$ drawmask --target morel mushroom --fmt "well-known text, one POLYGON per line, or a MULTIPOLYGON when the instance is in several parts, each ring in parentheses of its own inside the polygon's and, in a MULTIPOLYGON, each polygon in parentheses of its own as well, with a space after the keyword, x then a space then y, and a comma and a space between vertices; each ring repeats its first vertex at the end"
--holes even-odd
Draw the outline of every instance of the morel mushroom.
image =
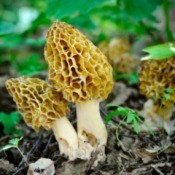
POLYGON ((131 47, 128 40, 124 38, 113 38, 109 43, 107 42, 103 42, 99 44, 99 47, 104 54, 106 55, 114 69, 115 71, 116 69, 117 73, 131 73, 135 71, 137 62, 136 58, 130 53, 131 47))
POLYGON ((78 140, 77 135, 75 130, 68 119, 67 119, 66 115, 68 111, 67 103, 65 99, 63 99, 61 92, 56 92, 49 84, 42 80, 35 78, 29 78, 24 76, 19 78, 14 78, 7 80, 6 85, 7 90, 13 97, 18 109, 22 114, 27 125, 31 127, 36 131, 39 131, 41 127, 45 128, 47 130, 52 129, 57 140, 59 144, 60 152, 66 155, 71 159, 73 159, 77 157, 78 140))
POLYGON ((112 68, 103 53, 86 38, 81 32, 70 25, 63 22, 55 22, 51 27, 47 33, 47 37, 45 51, 45 57, 48 63, 49 67, 49 79, 53 84, 54 87, 62 91, 65 99, 72 102, 76 102, 77 116, 77 127, 78 131, 79 147, 82 152, 84 151, 81 158, 85 159, 90 157, 92 150, 104 150, 107 140, 107 132, 99 111, 99 103, 102 99, 106 99, 111 90, 113 86, 113 81, 112 68))
POLYGON ((141 69, 139 74, 140 86, 140 93, 145 95, 149 98, 154 100, 155 104, 155 109, 154 107, 155 112, 165 120, 168 120, 172 113, 171 111, 172 107, 175 102, 175 57, 172 57, 167 59, 161 60, 143 60, 141 63, 141 69))

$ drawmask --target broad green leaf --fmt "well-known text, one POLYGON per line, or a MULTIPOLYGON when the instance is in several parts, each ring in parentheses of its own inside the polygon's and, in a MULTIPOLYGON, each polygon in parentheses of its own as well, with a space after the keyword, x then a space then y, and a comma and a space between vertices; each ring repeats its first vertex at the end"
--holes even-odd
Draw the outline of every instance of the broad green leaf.
POLYGON ((138 74, 134 72, 130 74, 120 74, 116 73, 115 77, 115 81, 116 79, 117 81, 123 79, 127 81, 129 85, 130 84, 134 84, 138 83, 138 74))
POLYGON ((37 39, 30 38, 26 39, 26 43, 29 45, 36 47, 38 47, 44 45, 45 41, 45 39, 46 38, 42 37, 37 39))
POLYGON ((78 14, 86 14, 91 10, 96 7, 102 4, 102 2, 104 2, 107 0, 89 0, 91 1, 85 0, 63 0, 65 1, 59 0, 49 0, 46 11, 47 16, 56 19, 62 19, 66 17, 70 17, 74 16, 78 14))
POLYGON ((141 1, 135 0, 118 0, 119 2, 118 4, 124 12, 128 14, 128 16, 136 21, 138 21, 144 18, 148 18, 157 7, 162 4, 162 0, 152 0, 154 1, 146 0, 139 0, 141 1))
POLYGON ((0 21, 0 36, 6 35, 7 34, 15 32, 14 31, 14 25, 12 23, 8 23, 3 21, 0 21))
POLYGON ((16 125, 20 122, 21 118, 21 115, 17 112, 6 113, 1 112, 0 115, 0 121, 3 125, 4 129, 4 133, 7 134, 17 135, 21 135, 21 131, 16 128, 16 125))
POLYGON ((39 58, 39 54, 35 53, 32 53, 29 57, 24 60, 16 60, 14 61, 12 66, 16 69, 19 75, 33 75, 40 72, 46 68, 47 67, 46 63, 39 58))
POLYGON ((8 34, 6 35, 2 35, 0 38, 0 48, 5 49, 14 49, 14 48, 19 50, 19 49, 23 47, 22 43, 22 39, 23 40, 21 35, 17 34, 8 34))
POLYGON ((162 44, 148 47, 142 50, 148 53, 149 55, 145 57, 142 58, 142 60, 148 60, 150 59, 157 60, 161 59, 160 60, 169 58, 173 56, 175 56, 175 44, 173 43, 169 43, 165 44, 162 44))

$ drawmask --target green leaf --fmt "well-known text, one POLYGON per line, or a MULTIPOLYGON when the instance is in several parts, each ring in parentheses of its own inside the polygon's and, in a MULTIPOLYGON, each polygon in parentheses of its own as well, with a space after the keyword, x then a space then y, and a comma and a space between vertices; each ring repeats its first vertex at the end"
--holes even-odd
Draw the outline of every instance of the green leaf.
POLYGON ((106 106, 111 107, 117 107, 117 109, 112 111, 107 115, 105 119, 107 123, 111 120, 114 116, 119 115, 123 116, 125 118, 122 120, 126 120, 125 122, 129 124, 133 124, 134 131, 137 133, 139 132, 139 128, 138 125, 140 121, 141 123, 141 120, 138 115, 134 110, 124 107, 118 106, 114 104, 109 104, 106 106))
POLYGON ((15 27, 12 23, 8 23, 4 21, 0 21, 0 36, 6 35, 7 34, 15 32, 14 31, 14 27, 15 27))
POLYGON ((109 103, 105 106, 108 107, 120 107, 118 105, 111 103, 109 103))
POLYGON ((47 6, 46 13, 48 17, 51 17, 55 19, 62 19, 66 17, 70 17, 74 16, 78 14, 86 14, 91 10, 96 7, 103 2, 107 1, 105 0, 89 0, 91 1, 85 0, 63 0, 65 1, 59 0, 49 0, 49 2, 47 6))
POLYGON ((9 145, 6 145, 1 148, 0 147, 0 152, 3 151, 7 150, 8 149, 16 147, 13 145, 7 144, 9 145))
POLYGON ((127 115, 129 111, 129 109, 124 107, 118 107, 118 109, 117 109, 120 115, 127 115))
POLYGON ((115 78, 116 81, 121 80, 123 79, 127 81, 128 83, 128 84, 132 85, 130 84, 134 84, 138 83, 138 74, 135 72, 134 72, 130 74, 120 74, 116 73, 115 78))
POLYGON ((18 148, 19 143, 20 139, 21 141, 23 137, 19 137, 21 138, 15 138, 10 140, 8 144, 0 148, 0 152, 3 151, 4 151, 11 148, 18 148))
POLYGON ((133 121, 134 121, 134 131, 137 133, 139 133, 139 127, 138 122, 135 118, 133 121))
POLYGON ((22 43, 22 39, 23 40, 21 35, 17 34, 8 34, 0 36, 0 50, 1 48, 4 49, 14 49, 14 48, 18 50, 19 48, 23 47, 22 43))
POLYGON ((175 93, 175 89, 170 88, 166 88, 165 91, 166 92, 170 94, 175 93))
POLYGON ((148 18, 157 7, 162 4, 162 0, 156 0, 152 1, 148 0, 140 0, 142 1, 134 0, 122 0, 122 1, 120 0, 118 4, 121 9, 127 14, 128 14, 128 16, 136 21, 139 21, 144 18, 148 18))
POLYGON ((128 115, 126 121, 128 124, 132 123, 134 119, 135 116, 131 113, 129 114, 128 115))
POLYGON ((20 122, 21 118, 21 115, 17 112, 12 112, 8 114, 6 113, 0 112, 0 121, 3 125, 4 129, 4 133, 7 134, 17 135, 21 135, 21 131, 16 128, 16 125, 20 122))
POLYGON ((110 120, 117 115, 120 114, 117 108, 116 110, 114 110, 107 114, 106 119, 105 117, 105 122, 108 123, 109 123, 110 120))
POLYGON ((170 94, 165 94, 167 93, 163 94, 163 99, 168 100, 170 100, 170 94))
POLYGON ((19 141, 22 140, 23 137, 19 137, 21 138, 15 138, 10 140, 9 143, 10 144, 15 146, 18 147, 19 141))
POLYGON ((44 62, 39 58, 39 54, 36 53, 32 53, 29 57, 24 60, 25 59, 21 60, 15 60, 12 65, 17 71, 19 75, 33 75, 40 72, 46 68, 47 66, 45 62, 44 62))
POLYGON ((26 43, 31 46, 38 47, 44 45, 45 41, 45 38, 42 37, 37 39, 30 38, 26 39, 26 43))
POLYGON ((144 51, 148 53, 149 53, 149 55, 145 57, 142 58, 142 60, 147 60, 151 59, 156 60, 160 59, 160 60, 169 58, 175 55, 175 44, 173 43, 169 43, 165 44, 162 44, 148 47, 143 50, 144 51))

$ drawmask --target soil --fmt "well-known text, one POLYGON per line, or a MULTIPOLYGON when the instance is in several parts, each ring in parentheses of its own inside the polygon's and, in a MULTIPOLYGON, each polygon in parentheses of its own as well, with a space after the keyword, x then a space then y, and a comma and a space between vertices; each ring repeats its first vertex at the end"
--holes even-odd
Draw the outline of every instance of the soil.
MULTIPOLYGON (((16 148, 12 148, 5 151, 0 152, 0 175, 27 175, 28 163, 34 162, 42 157, 53 159, 56 171, 55 174, 58 175, 175 175, 175 132, 167 134, 163 128, 158 129, 154 131, 154 135, 147 131, 141 131, 137 135, 131 126, 122 121, 121 118, 117 116, 111 120, 107 126, 108 134, 108 143, 106 147, 106 158, 104 162, 99 162, 97 166, 94 166, 94 162, 98 153, 93 153, 91 160, 87 161, 78 159, 74 161, 69 161, 64 155, 60 155, 58 145, 52 132, 43 130, 38 133, 26 126, 23 120, 18 124, 18 128, 22 130, 23 139, 19 142, 19 147, 23 154, 23 157, 16 148)), ((0 73, 1 84, 0 87, 0 111, 8 113, 17 109, 16 108, 14 102, 7 92, 4 86, 5 79, 7 79, 15 75, 6 71, 5 67, 0 73)), ((139 94, 138 85, 127 85, 126 82, 122 82, 126 87, 131 89, 130 93, 123 101, 121 105, 136 110, 141 110, 147 98, 139 94)), ((100 108, 102 117, 105 118, 106 114, 113 108, 106 109, 106 104, 115 100, 116 96, 116 91, 119 90, 115 88, 106 101, 102 102, 100 108)), ((14 138, 14 136, 3 134, 3 125, 0 125, 0 147, 6 145, 10 139, 14 138)), ((76 127, 76 113, 74 104, 70 104, 71 111, 68 117, 76 127)))

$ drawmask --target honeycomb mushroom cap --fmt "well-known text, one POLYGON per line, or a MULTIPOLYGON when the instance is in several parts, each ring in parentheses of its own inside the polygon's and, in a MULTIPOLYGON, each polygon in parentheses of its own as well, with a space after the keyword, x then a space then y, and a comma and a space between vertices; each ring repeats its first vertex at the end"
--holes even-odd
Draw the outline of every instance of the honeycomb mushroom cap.
POLYGON ((113 68, 119 73, 131 73, 135 71, 136 66, 137 62, 135 57, 131 54, 129 53, 131 49, 129 42, 126 38, 113 38, 108 44, 105 42, 100 43, 99 46, 99 47, 102 51, 107 57, 113 68))
MULTIPOLYGON (((106 57, 109 58, 108 51, 109 53, 108 42, 107 41, 103 41, 98 44, 98 48, 103 52, 103 55, 104 53, 106 57)), ((109 59, 109 61, 110 61, 110 60, 109 59)))
POLYGON ((156 102, 160 103, 166 107, 168 107, 175 103, 175 93, 169 93, 169 97, 170 97, 168 100, 164 98, 163 97, 163 96, 166 92, 166 88, 170 88, 174 90, 175 90, 175 57, 170 57, 172 58, 161 60, 145 60, 141 62, 141 68, 139 73, 140 89, 140 93, 145 95, 149 98, 151 98, 155 100, 156 102))
POLYGON ((113 81, 112 68, 108 62, 106 56, 83 35, 80 31, 76 29, 72 26, 63 22, 55 22, 50 28, 47 33, 47 38, 45 50, 45 58, 49 65, 49 79, 57 89, 60 89, 63 93, 64 97, 69 101, 76 102, 82 102, 93 99, 105 99, 111 91, 113 86, 113 81))
POLYGON ((116 57, 120 57, 121 55, 129 52, 131 48, 129 42, 126 38, 116 38, 112 39, 109 43, 109 47, 108 45, 109 48, 109 52, 108 50, 109 53, 109 56, 111 60, 116 59, 116 57))
POLYGON ((11 79, 6 81, 6 87, 8 91, 11 95, 16 104, 18 109, 22 114, 27 125, 31 127, 38 132, 41 127, 42 127, 46 129, 51 129, 52 125, 53 122, 57 119, 61 117, 66 116, 67 111, 68 111, 66 102, 63 98, 61 93, 60 92, 56 92, 48 83, 42 80, 35 78, 29 78, 22 76, 24 77, 17 78, 13 78, 11 79))

